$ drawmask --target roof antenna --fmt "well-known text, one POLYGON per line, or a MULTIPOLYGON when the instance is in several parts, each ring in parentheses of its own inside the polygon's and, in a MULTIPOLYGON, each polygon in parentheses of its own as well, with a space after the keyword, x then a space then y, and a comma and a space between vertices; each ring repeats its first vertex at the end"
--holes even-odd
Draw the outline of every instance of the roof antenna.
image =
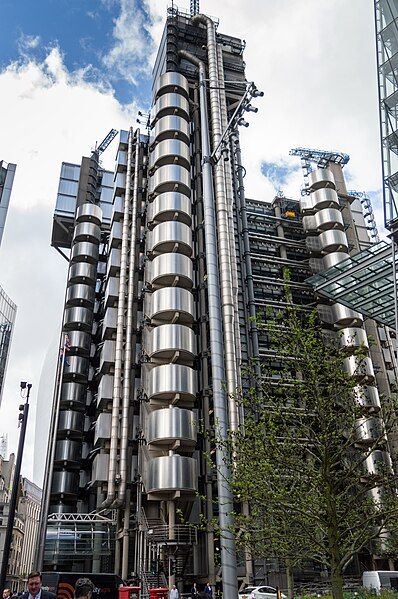
POLYGON ((195 15, 199 14, 199 0, 190 0, 190 13, 191 17, 195 15))

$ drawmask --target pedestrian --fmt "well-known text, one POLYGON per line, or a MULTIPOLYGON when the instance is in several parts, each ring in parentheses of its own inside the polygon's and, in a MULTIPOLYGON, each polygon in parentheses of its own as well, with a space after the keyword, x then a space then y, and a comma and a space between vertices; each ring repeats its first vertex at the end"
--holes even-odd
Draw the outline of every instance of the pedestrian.
POLYGON ((169 599, 179 599, 179 592, 176 586, 177 585, 173 585, 169 593, 169 599))
POLYGON ((34 572, 29 573, 27 579, 27 590, 22 594, 21 599, 56 599, 55 594, 48 591, 42 589, 42 577, 41 573, 37 571, 32 571, 34 572))
POLYGON ((210 586, 210 582, 207 582, 205 587, 204 589, 204 593, 206 593, 208 599, 212 599, 212 593, 213 595, 211 584, 210 586))
POLYGON ((3 599, 10 599, 12 597, 12 593, 11 589, 7 587, 8 588, 4 588, 2 595, 3 599))
POLYGON ((198 591, 196 582, 194 582, 191 590, 191 594, 193 599, 197 599, 198 595, 198 591))
POLYGON ((95 587, 91 580, 88 578, 80 578, 76 581, 75 586, 74 595, 74 599, 92 599, 92 595, 95 587))

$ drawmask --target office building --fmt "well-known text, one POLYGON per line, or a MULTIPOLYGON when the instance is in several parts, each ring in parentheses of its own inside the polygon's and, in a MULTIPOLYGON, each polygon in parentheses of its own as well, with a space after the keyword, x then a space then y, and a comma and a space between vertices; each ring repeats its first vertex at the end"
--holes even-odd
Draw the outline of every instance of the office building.
POLYGON ((0 406, 1 404, 2 394, 3 390, 11 342, 13 329, 15 321, 17 307, 7 295, 0 285, 0 406))
MULTIPOLYGON (((352 348, 361 341, 368 348, 366 329, 370 326, 377 340, 365 360, 367 386, 360 443, 367 443, 372 432, 366 422, 370 408, 377 418, 381 407, 376 382, 390 390, 387 372, 394 367, 388 341, 379 341, 376 323, 365 323, 362 315, 337 303, 317 298, 306 279, 357 252, 361 245, 371 245, 359 198, 346 190, 342 168, 349 157, 326 152, 309 152, 305 193, 301 201, 278 196, 271 204, 245 198, 238 125, 245 125, 244 113, 255 111, 250 102, 262 93, 245 80, 242 40, 219 33, 216 21, 204 16, 186 14, 173 7, 169 12, 154 68, 150 130, 120 131, 114 173, 101 169, 98 150, 78 164, 62 164, 51 243, 70 261, 50 440, 45 497, 48 514, 44 561, 44 569, 118 572, 125 578, 139 579, 145 596, 150 585, 177 583, 185 588, 196 582, 222 583, 226 599, 236 596, 238 582, 264 583, 281 580, 279 565, 237 555, 227 528, 233 504, 225 476, 222 447, 213 447, 198 425, 202 421, 206 429, 236 430, 244 421, 236 402, 236 391, 249 383, 241 374, 243 365, 252 357, 270 361, 275 357, 267 337, 257 329, 254 314, 264 308, 282 309, 285 303, 283 269, 290 268, 292 302, 316 305, 326 328, 339 331, 347 354, 347 371, 356 373, 352 348), (201 516, 219 519, 223 533, 218 539, 211 527, 197 528, 201 516)), ((369 461, 369 471, 379 459, 390 466, 390 455, 379 451, 369 461)), ((311 563, 299 573, 302 579, 318 575, 311 563)))
MULTIPOLYGON (((12 334, 16 315, 16 306, 0 286, 0 406, 1 404, 2 394, 12 334)), ((16 168, 15 164, 8 164, 1 160, 0 163, 0 247, 1 245, 10 199, 16 168)))
MULTIPOLYGON (((7 581, 11 589, 15 592, 25 591, 28 574, 33 568, 39 524, 41 497, 41 489, 24 477, 20 477, 17 507, 14 520, 11 549, 7 574, 7 581)), ((15 461, 15 455, 11 453, 8 460, 0 458, 0 563, 3 555, 5 535, 9 514, 9 506, 14 475, 15 461)))
POLYGON ((7 164, 4 160, 0 160, 0 247, 4 230, 9 204, 13 183, 16 169, 16 165, 11 163, 7 164))

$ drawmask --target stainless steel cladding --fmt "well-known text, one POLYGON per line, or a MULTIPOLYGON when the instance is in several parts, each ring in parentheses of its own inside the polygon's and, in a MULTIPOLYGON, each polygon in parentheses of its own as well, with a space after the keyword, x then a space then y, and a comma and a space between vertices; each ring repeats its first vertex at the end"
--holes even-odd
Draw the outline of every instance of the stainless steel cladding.
POLYGON ((171 164, 159 167, 149 181, 149 191, 150 195, 159 194, 165 192, 178 191, 183 193, 189 197, 191 193, 191 180, 189 171, 185 168, 181 166, 171 164))
POLYGON ((150 169, 152 170, 156 167, 163 166, 167 164, 177 164, 189 170, 190 168, 190 152, 189 147, 186 142, 176 139, 166 139, 155 146, 150 156, 150 169))
POLYGON ((383 425, 381 419, 376 417, 365 417, 365 416, 356 420, 355 434, 357 443, 369 444, 373 444, 376 439, 383 438, 384 434, 383 425))
POLYGON ((151 134, 151 143, 152 147, 156 143, 165 139, 174 138, 181 140, 188 144, 190 141, 190 131, 189 124, 186 119, 178 116, 164 116, 157 121, 151 134))
POLYGON ((177 364, 167 364, 155 366, 147 373, 145 389, 147 396, 150 402, 154 402, 166 405, 172 402, 178 405, 192 405, 196 398, 197 389, 196 372, 189 366, 177 364))
POLYGON ((187 98, 189 97, 189 88, 187 79, 182 75, 177 72, 170 71, 165 73, 158 78, 155 84, 153 92, 155 100, 160 95, 169 93, 176 92, 183 95, 187 98))
POLYGON ((341 212, 334 208, 327 208, 319 211, 315 215, 309 216, 304 216, 302 221, 303 223, 303 227, 305 231, 322 231, 330 229, 335 229, 337 228, 343 230, 344 228, 344 224, 341 212))
POLYGON ((372 386, 359 386, 354 388, 354 398, 358 405, 361 406, 369 412, 375 412, 380 411, 381 407, 379 395, 377 388, 372 386))
POLYGON ((76 223, 87 222, 92 222, 100 226, 102 222, 102 211, 100 207, 94 204, 90 203, 85 203, 78 207, 76 214, 76 223))
POLYGON ((329 208, 339 208, 339 201, 338 196, 335 190, 331 188, 326 189, 320 189, 308 195, 303 197, 300 202, 303 213, 329 208))
POLYGON ((76 441, 68 439, 66 440, 57 440, 55 450, 54 460, 54 464, 58 466, 61 465, 69 468, 78 467, 79 463, 81 459, 81 451, 82 445, 80 441, 76 441))
POLYGON ((92 243, 99 244, 101 236, 101 231, 99 225, 92 222, 80 222, 75 228, 73 238, 74 243, 87 241, 92 243))
POLYGON ((178 221, 190 226, 192 221, 191 212, 191 200, 186 195, 176 192, 169 192, 156 196, 154 199, 148 206, 148 221, 156 224, 167 221, 178 221))
POLYGON ((62 471, 54 471, 52 479, 51 494, 53 496, 61 495, 64 497, 74 497, 77 495, 79 487, 79 473, 72 471, 60 470, 62 471))
POLYGON ((189 226, 182 223, 170 221, 158 224, 153 230, 148 233, 148 251, 151 251, 156 254, 163 254, 175 252, 188 256, 192 256, 192 232, 189 226))
POLYGON ((339 303, 335 303, 332 307, 333 320, 337 326, 342 327, 357 326, 363 323, 363 318, 361 314, 356 311, 349 308, 339 303))
POLYGON ((349 258, 346 252, 333 252, 323 257, 323 270, 326 270, 345 260, 349 259, 349 258))
POLYGON ((182 117, 189 121, 189 103, 186 97, 178 93, 166 93, 157 99, 152 109, 151 114, 153 123, 160 118, 164 116, 173 115, 182 117))
POLYGON ((102 340, 108 339, 112 339, 114 337, 117 327, 117 307, 108 307, 105 312, 104 318, 102 324, 102 340))
POLYGON ((347 373, 358 381, 358 383, 373 383, 375 379, 375 375, 372 362, 368 356, 364 357, 350 356, 344 359, 344 367, 347 373))
POLYGON ((330 188, 335 189, 335 183, 333 175, 330 169, 316 169, 310 173, 309 172, 308 178, 308 182, 310 190, 315 190, 321 188, 330 188))
POLYGON ((68 334, 70 347, 69 352, 70 355, 77 354, 87 356, 90 354, 91 342, 91 336, 88 332, 82 331, 70 331, 68 334))
POLYGON ((323 254, 340 251, 347 252, 348 246, 347 238, 345 232, 340 230, 328 230, 323 232, 316 236, 310 236, 306 238, 306 245, 309 250, 314 253, 323 254))
POLYGON ((75 284, 68 287, 66 295, 66 306, 83 306, 91 308, 94 306, 95 292, 94 288, 92 286, 84 284, 75 284))
POLYGON ((63 368, 63 380, 67 381, 74 380, 84 382, 87 380, 89 368, 89 359, 84 357, 78 356, 68 356, 65 360, 63 368))
POLYGON ((353 351, 361 347, 365 349, 369 349, 369 345, 366 333, 363 328, 353 327, 349 327, 340 330, 338 334, 339 335, 340 345, 341 348, 348 352, 353 351))
POLYGON ((190 410, 169 406, 168 408, 157 410, 152 412, 148 415, 147 434, 147 441, 150 445, 153 443, 167 447, 174 445, 176 440, 180 441, 183 445, 184 449, 191 447, 192 449, 195 447, 197 436, 197 428, 193 412, 190 410))
POLYGON ((146 273, 148 282, 155 288, 177 285, 190 290, 193 286, 193 265, 191 260, 187 256, 177 253, 167 253, 155 257, 150 264, 146 273))
POLYGON ((372 475, 379 475, 386 472, 391 471, 392 467, 391 457, 387 451, 375 450, 366 458, 363 465, 365 473, 372 475))
POLYGON ((97 270, 95 264, 80 262, 71 265, 69 273, 69 283, 80 283, 92 285, 95 285, 97 270))
POLYGON ((193 330, 184 325, 174 324, 166 324, 157 327, 151 330, 145 330, 143 337, 143 349, 150 358, 156 358, 157 360, 174 361, 177 363, 192 362, 197 352, 196 347, 196 338, 193 330))
POLYGON ((75 244, 72 248, 71 256, 71 260, 73 263, 78 262, 89 262, 95 265, 98 261, 99 255, 99 248, 97 244, 86 242, 80 242, 75 244))
POLYGON ((83 433, 85 416, 83 412, 81 412, 70 410, 60 410, 59 414, 58 427, 59 436, 64 435, 72 438, 77 437, 81 437, 83 433))
POLYGON ((156 290, 148 297, 145 306, 147 316, 151 319, 152 324, 175 323, 192 325, 195 317, 195 309, 193 296, 191 292, 185 289, 178 287, 169 287, 156 290))
POLYGON ((93 318, 93 314, 91 310, 87 308, 83 307, 73 307, 65 309, 64 318, 64 326, 65 330, 80 330, 91 331, 92 324, 93 318))
POLYGON ((85 410, 86 404, 86 386, 77 382, 63 382, 61 390, 61 399, 60 397, 61 408, 71 408, 76 409, 85 410))
POLYGON ((150 493, 163 492, 167 491, 172 492, 178 491, 192 494, 196 492, 197 488, 197 464, 194 458, 174 454, 171 456, 163 456, 157 457, 151 460, 148 465, 147 492, 150 493))

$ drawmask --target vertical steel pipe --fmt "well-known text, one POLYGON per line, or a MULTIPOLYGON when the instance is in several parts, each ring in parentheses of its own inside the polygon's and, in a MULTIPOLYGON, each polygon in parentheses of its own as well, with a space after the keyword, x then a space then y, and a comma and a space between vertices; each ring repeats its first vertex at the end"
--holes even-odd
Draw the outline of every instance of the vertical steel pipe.
POLYGON ((118 299, 115 362, 112 411, 111 424, 111 436, 108 475, 108 481, 107 496, 101 507, 103 508, 108 507, 113 503, 116 493, 115 483, 117 468, 117 461, 119 434, 119 427, 120 405, 122 390, 121 378, 122 374, 124 330, 124 318, 126 294, 126 284, 129 228, 130 206, 131 172, 131 163, 133 143, 133 131, 130 127, 128 143, 126 185, 123 220, 119 292, 118 299))
POLYGON ((180 55, 198 66, 199 72, 202 155, 203 199, 208 294, 209 323, 214 416, 217 423, 218 431, 221 441, 216 448, 217 483, 219 506, 220 540, 223 593, 225 599, 236 599, 238 591, 235 541, 232 533, 233 519, 233 499, 230 483, 231 476, 228 457, 223 441, 228 438, 228 425, 227 400, 224 387, 225 380, 224 349, 222 330, 222 316, 220 292, 220 275, 217 251, 217 231, 214 204, 213 176, 210 157, 211 153, 208 124, 205 64, 186 51, 180 51, 180 55))
MULTIPOLYGON (((218 160, 214 168, 215 196, 217 219, 217 227, 218 249, 220 268, 221 296, 222 320, 223 325, 227 391, 228 395, 229 417, 229 425, 232 430, 238 430, 238 412, 236 402, 237 382, 235 348, 234 313, 234 303, 233 292, 228 219, 228 208, 226 199, 224 173, 222 161, 218 160)), ((197 15, 192 18, 192 23, 205 23, 207 30, 207 44, 210 94, 210 107, 213 149, 219 145, 222 135, 222 122, 220 101, 218 88, 220 84, 218 65, 217 48, 215 26, 212 20, 204 15, 197 15)))
MULTIPOLYGON (((234 322, 235 344, 236 376, 237 387, 240 389, 241 385, 241 365, 242 361, 241 350, 239 322, 239 310, 238 295, 239 291, 238 282, 238 275, 236 255, 234 218, 234 198, 232 180, 232 175, 229 144, 226 144, 225 148, 226 152, 221 154, 221 159, 224 175, 227 207, 228 215, 229 237, 231 267, 232 285, 232 290, 234 301, 234 322)), ((218 54, 219 92, 221 112, 221 118, 223 131, 227 130, 228 122, 228 116, 225 89, 225 84, 220 84, 225 81, 222 50, 221 46, 217 46, 218 54)), ((239 425, 239 413, 235 400, 230 408, 234 415, 232 422, 236 421, 239 425)))
MULTIPOLYGON (((114 502, 112 507, 121 507, 124 503, 125 499, 128 470, 128 460, 127 458, 128 450, 129 427, 131 394, 134 388, 134 379, 131 372, 132 358, 135 354, 133 343, 133 319, 134 297, 134 288, 136 259, 137 223, 138 189, 139 167, 140 131, 138 128, 136 132, 135 151, 134 178, 131 211, 130 244, 128 269, 127 274, 128 278, 127 297, 126 334, 124 358, 123 384, 122 407, 120 438, 120 461, 119 465, 120 483, 117 500, 114 502)), ((127 185, 130 181, 126 185, 126 196, 127 194, 127 185)), ((132 136, 132 129, 129 134, 132 136)))

